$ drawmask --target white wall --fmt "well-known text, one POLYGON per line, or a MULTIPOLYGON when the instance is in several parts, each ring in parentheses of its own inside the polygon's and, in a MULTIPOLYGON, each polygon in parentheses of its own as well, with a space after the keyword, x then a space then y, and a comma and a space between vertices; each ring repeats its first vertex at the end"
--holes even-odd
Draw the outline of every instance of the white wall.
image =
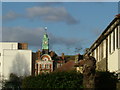
POLYGON ((108 55, 108 70, 112 72, 115 71, 119 70, 118 69, 118 55, 119 57, 118 53, 118 49, 117 48, 114 52, 108 55))
MULTIPOLYGON (((120 50, 116 47, 117 45, 116 46, 117 42, 116 33, 117 28, 115 28, 115 39, 114 37, 115 41, 115 51, 113 48, 113 42, 114 44, 113 39, 113 33, 112 31, 111 38, 111 53, 109 52, 108 57, 108 70, 112 72, 113 71, 118 71, 120 68, 120 50)), ((118 40, 120 40, 119 37, 118 35, 118 40)), ((108 50, 109 50, 109 46, 108 48, 108 50)), ((108 44, 109 45, 109 41, 108 44)))
POLYGON ((120 49, 118 49, 118 69, 120 73, 120 49))
POLYGON ((4 54, 3 61, 3 74, 5 78, 8 78, 10 73, 13 73, 19 76, 30 75, 31 75, 31 71, 32 59, 32 51, 30 50, 4 50, 3 53, 4 54))
POLYGON ((16 42, 0 42, 0 77, 4 75, 2 75, 3 69, 2 70, 3 66, 3 50, 5 49, 9 49, 13 50, 14 49, 18 49, 18 43, 16 42))
POLYGON ((0 42, 0 48, 1 46, 0 53, 1 53, 0 60, 1 65, 0 66, 0 73, 3 77, 4 75, 4 78, 8 79, 10 73, 13 73, 19 76, 27 75, 31 75, 32 69, 31 70, 32 66, 32 51, 30 50, 18 50, 18 43, 16 42, 0 42))
POLYGON ((2 49, 18 49, 18 43, 16 42, 0 42, 0 47, 1 45, 2 49))

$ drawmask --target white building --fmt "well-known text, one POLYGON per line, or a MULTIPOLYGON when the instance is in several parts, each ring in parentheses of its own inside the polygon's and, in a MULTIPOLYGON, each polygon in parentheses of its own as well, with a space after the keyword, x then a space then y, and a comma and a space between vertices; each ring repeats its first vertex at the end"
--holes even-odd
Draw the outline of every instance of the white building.
POLYGON ((108 71, 120 73, 120 14, 118 15, 116 15, 116 17, 114 19, 107 27, 99 37, 93 44, 90 48, 88 52, 85 54, 88 54, 96 58, 97 62, 97 70, 108 71))
POLYGON ((31 75, 32 71, 32 51, 27 49, 27 44, 23 43, 11 42, 0 42, 0 77, 4 79, 9 79, 9 75, 12 73, 13 73, 19 76, 30 75, 31 75))

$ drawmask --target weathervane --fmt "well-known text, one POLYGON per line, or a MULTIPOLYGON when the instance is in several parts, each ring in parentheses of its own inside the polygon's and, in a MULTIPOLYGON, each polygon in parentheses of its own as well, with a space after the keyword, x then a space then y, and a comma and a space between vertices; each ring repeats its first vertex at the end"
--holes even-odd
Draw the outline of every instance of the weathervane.
POLYGON ((47 27, 44 28, 46 33, 47 33, 47 27))

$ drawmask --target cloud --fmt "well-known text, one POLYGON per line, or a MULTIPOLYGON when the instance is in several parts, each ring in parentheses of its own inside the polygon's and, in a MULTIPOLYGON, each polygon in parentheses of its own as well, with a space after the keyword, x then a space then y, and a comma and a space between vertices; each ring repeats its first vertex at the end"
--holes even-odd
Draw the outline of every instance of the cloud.
MULTIPOLYGON (((2 34, 3 38, 2 37, 3 41, 10 41, 23 42, 27 43, 31 46, 39 46, 40 49, 41 47, 42 39, 44 32, 44 28, 40 27, 38 28, 34 28, 30 29, 32 28, 18 27, 4 27, 3 30, 2 34)), ((74 48, 75 46, 75 48, 82 47, 82 44, 84 40, 77 38, 67 38, 54 36, 52 33, 48 33, 50 40, 50 46, 52 49, 55 45, 59 45, 68 47, 72 48, 70 47, 74 48)))
POLYGON ((2 41, 11 41, 24 42, 30 44, 28 45, 36 46, 41 45, 42 35, 43 37, 44 29, 42 27, 36 28, 32 28, 18 27, 3 27, 2 37, 2 41))
POLYGON ((11 11, 10 11, 5 15, 3 15, 2 19, 3 17, 3 21, 7 21, 14 20, 20 17, 21 17, 21 15, 16 13, 17 12, 11 11))
POLYGON ((45 6, 55 6, 62 5, 64 3, 62 2, 42 2, 42 3, 41 5, 41 1, 39 4, 38 2, 38 5, 42 6, 40 5, 45 6))
POLYGON ((68 24, 76 24, 79 22, 72 16, 71 15, 64 7, 52 7, 51 5, 49 6, 43 6, 39 7, 41 6, 36 6, 31 8, 27 8, 25 9, 26 11, 26 15, 25 13, 23 14, 19 14, 13 11, 10 11, 4 15, 3 15, 2 19, 3 17, 3 21, 9 21, 14 20, 20 18, 28 19, 33 20, 41 20, 47 22, 64 22, 68 24))
POLYGON ((79 42, 84 42, 80 39, 76 38, 72 38, 58 37, 54 36, 50 34, 49 33, 50 37, 50 41, 51 39, 50 43, 53 45, 53 44, 64 45, 67 47, 79 47, 77 46, 81 47, 82 44, 79 42))
POLYGON ((59 22, 66 22, 68 24, 74 24, 78 23, 78 21, 70 15, 64 7, 51 7, 47 6, 43 7, 35 6, 37 7, 28 8, 26 9, 27 13, 27 17, 31 18, 32 19, 42 19, 44 21, 59 22))

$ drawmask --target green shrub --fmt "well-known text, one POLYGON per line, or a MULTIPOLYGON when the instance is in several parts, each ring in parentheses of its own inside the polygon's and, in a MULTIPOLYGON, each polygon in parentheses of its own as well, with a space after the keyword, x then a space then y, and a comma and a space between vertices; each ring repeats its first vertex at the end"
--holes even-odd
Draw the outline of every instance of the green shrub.
MULTIPOLYGON (((21 88, 21 84, 22 84, 22 88, 76 88, 78 89, 83 88, 82 81, 83 83, 83 78, 82 74, 77 72, 72 71, 70 72, 56 72, 48 74, 43 74, 36 76, 31 76, 25 77, 23 80, 21 77, 17 77, 15 74, 11 74, 9 80, 5 82, 5 86, 4 86, 3 90, 7 88, 15 88, 13 89, 18 88, 16 89, 21 88)), ((105 72, 98 71, 100 72, 96 72, 95 81, 95 87, 98 88, 116 88, 117 77, 113 74, 115 73, 105 72)))
POLYGON ((9 80, 6 80, 2 89, 5 90, 9 88, 16 89, 17 89, 21 88, 22 82, 22 77, 18 77, 18 76, 12 73, 11 73, 9 77, 9 80))
POLYGON ((117 77, 113 74, 115 73, 106 72, 98 71, 100 72, 96 72, 95 83, 95 87, 98 88, 116 88, 117 77))
POLYGON ((27 77, 23 80, 22 87, 25 88, 81 88, 83 87, 82 82, 82 74, 75 72, 55 72, 57 73, 43 74, 36 76, 31 76, 27 77))

